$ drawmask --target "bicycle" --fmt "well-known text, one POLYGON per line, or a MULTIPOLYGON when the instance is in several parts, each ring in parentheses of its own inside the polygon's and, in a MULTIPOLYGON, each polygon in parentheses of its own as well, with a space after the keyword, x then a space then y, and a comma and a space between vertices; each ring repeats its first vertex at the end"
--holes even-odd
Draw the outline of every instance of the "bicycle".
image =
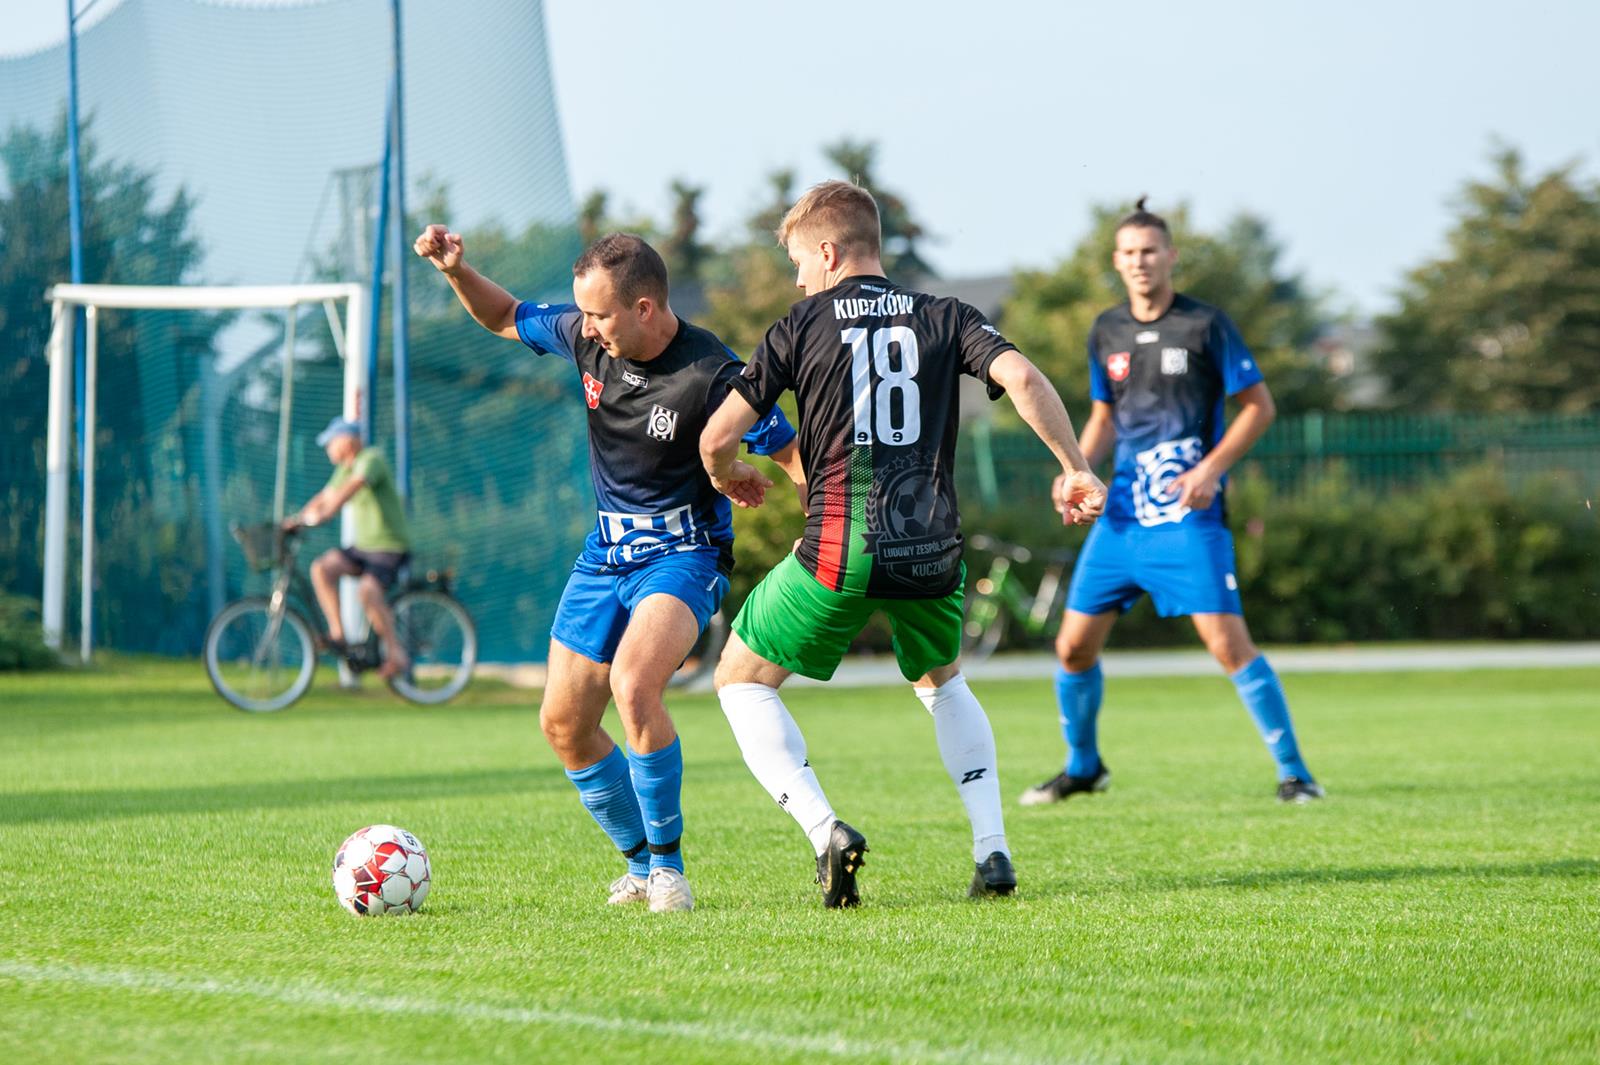
POLYGON ((969 661, 979 661, 990 656, 1002 642, 1013 618, 1030 638, 1050 636, 1064 606, 1068 582, 1064 579, 1075 556, 1071 549, 1059 549, 1046 556, 1044 571, 1036 591, 1030 593, 1022 586, 1020 576, 1013 572, 1012 563, 1025 564, 1033 560, 1035 553, 1024 547, 978 533, 965 541, 972 549, 993 555, 988 573, 976 581, 968 601, 963 631, 962 654, 969 661))
MULTIPOLYGON (((338 648, 308 620, 315 598, 307 578, 294 564, 300 532, 270 523, 242 526, 236 523, 229 527, 253 570, 274 572, 269 595, 244 597, 226 604, 210 622, 205 636, 203 657, 207 673, 216 692, 239 710, 270 713, 292 705, 310 688, 320 649, 333 653, 356 674, 379 668, 382 663, 381 640, 370 628, 363 639, 338 648)), ((451 572, 429 571, 419 578, 403 574, 389 597, 396 633, 411 657, 411 668, 386 679, 390 688, 407 701, 427 705, 444 703, 466 687, 476 662, 478 636, 470 614, 451 593, 451 572)))

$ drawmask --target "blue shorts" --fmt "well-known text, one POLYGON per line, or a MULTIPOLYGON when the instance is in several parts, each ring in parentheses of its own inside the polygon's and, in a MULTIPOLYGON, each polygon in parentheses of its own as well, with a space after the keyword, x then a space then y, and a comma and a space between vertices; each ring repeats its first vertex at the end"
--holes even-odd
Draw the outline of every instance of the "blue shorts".
POLYGON ((1178 524, 1147 528, 1132 524, 1118 528, 1103 520, 1093 527, 1077 560, 1067 599, 1067 609, 1090 615, 1130 609, 1143 593, 1149 593, 1159 616, 1172 617, 1202 613, 1243 614, 1236 575, 1233 538, 1227 528, 1219 524, 1178 524))
POLYGON ((564 590, 551 629, 551 637, 574 652, 599 663, 612 661, 635 606, 652 594, 669 594, 691 608, 702 630, 717 609, 730 584, 718 567, 718 555, 712 551, 667 552, 635 567, 620 572, 598 573, 580 563, 574 567, 564 590))

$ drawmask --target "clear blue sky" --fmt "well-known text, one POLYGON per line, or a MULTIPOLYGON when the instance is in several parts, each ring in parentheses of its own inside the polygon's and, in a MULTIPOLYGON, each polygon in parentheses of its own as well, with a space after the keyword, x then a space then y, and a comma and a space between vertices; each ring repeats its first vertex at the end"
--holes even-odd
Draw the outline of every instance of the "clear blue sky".
MULTIPOLYGON (((763 196, 767 171, 793 166, 804 184, 829 176, 818 146, 846 136, 880 143, 879 180, 903 194, 937 239, 930 259, 949 277, 1048 265, 1066 253, 1087 227, 1088 205, 1150 193, 1156 210, 1186 199, 1205 225, 1246 209, 1264 216, 1286 245, 1290 262, 1344 305, 1368 312, 1383 310, 1404 270, 1442 249, 1451 200, 1465 178, 1483 174, 1495 138, 1520 149, 1538 169, 1578 159, 1589 176, 1599 169, 1600 3, 1595 0, 1415 0, 1314 5, 1282 2, 960 3, 933 0, 799 5, 727 0, 547 0, 546 13, 573 188, 580 193, 603 185, 620 208, 664 216, 672 177, 707 185, 704 210, 712 233, 730 233, 763 196)), ((0 0, 0 53, 27 50, 61 39, 65 0, 0 0)), ((408 78, 408 93, 430 91, 420 71, 408 78)))

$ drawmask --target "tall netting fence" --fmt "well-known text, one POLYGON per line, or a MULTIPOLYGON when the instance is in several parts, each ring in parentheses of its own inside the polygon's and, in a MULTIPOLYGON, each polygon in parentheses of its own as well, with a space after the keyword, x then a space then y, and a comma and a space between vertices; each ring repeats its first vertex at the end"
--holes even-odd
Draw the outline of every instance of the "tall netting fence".
MULTIPOLYGON (((591 520, 582 419, 569 374, 473 325, 433 269, 410 254, 408 241, 424 221, 444 221, 465 234, 471 259, 487 274, 526 299, 562 298, 578 246, 540 5, 528 0, 414 1, 402 6, 407 211, 402 248, 410 295, 411 518, 419 566, 456 568, 458 592, 478 619, 485 659, 539 659, 567 563, 591 520)), ((119 284, 276 284, 319 281, 371 282, 392 60, 391 5, 384 0, 257 4, 169 0, 100 0, 108 11, 78 37, 85 282, 119 284)), ((124 650, 194 653, 214 608, 258 583, 224 529, 270 516, 280 435, 286 312, 110 311, 100 312, 95 524, 95 643, 124 650)), ((0 60, 0 504, 0 588, 37 597, 42 571, 49 284, 70 280, 66 116, 68 65, 65 45, 0 60)), ((324 484, 331 468, 313 437, 343 405, 343 359, 322 307, 311 304, 296 316, 286 495, 292 510, 324 484)), ((392 270, 383 279, 374 442, 393 459, 392 270)), ((80 499, 75 485, 68 559, 76 560, 80 499)), ((312 534, 306 555, 335 543, 330 527, 312 534)), ((76 605, 80 580, 73 564, 66 601, 76 605)))

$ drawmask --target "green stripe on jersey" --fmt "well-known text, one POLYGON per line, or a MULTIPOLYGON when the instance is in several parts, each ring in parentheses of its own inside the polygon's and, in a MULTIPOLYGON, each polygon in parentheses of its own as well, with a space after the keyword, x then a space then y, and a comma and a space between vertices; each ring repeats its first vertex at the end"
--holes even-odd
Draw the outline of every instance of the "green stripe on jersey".
POLYGON ((869 445, 853 446, 851 450, 848 485, 851 522, 846 559, 840 586, 842 592, 862 596, 867 595, 872 573, 872 556, 867 553, 865 537, 867 500, 873 484, 873 447, 869 445))

